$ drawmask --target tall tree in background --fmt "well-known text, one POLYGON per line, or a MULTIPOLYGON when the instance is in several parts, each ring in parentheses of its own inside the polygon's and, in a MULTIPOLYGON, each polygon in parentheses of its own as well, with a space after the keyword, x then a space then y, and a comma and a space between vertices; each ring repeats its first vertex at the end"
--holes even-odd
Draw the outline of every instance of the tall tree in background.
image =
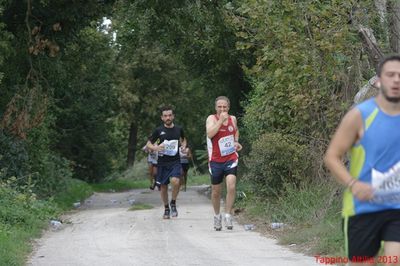
POLYGON ((113 135, 111 134, 113 125, 110 120, 114 115, 117 105, 117 92, 113 83, 114 59, 114 51, 110 46, 111 36, 98 31, 95 27, 88 27, 81 30, 76 36, 76 42, 69 43, 65 48, 63 58, 64 66, 58 69, 56 76, 62 77, 54 94, 55 100, 55 113, 57 118, 55 122, 57 140, 55 147, 62 155, 74 163, 75 176, 88 181, 100 181, 112 171, 111 159, 117 157, 118 151, 114 149, 113 135))
MULTIPOLYGON (((9 135, 8 142, 13 143, 21 143, 27 152, 26 160, 21 160, 8 149, 2 150, 3 156, 2 165, 9 165, 6 160, 13 161, 18 167, 27 171, 16 176, 23 182, 35 182, 37 189, 51 190, 57 188, 60 180, 71 175, 68 163, 62 156, 68 157, 68 154, 62 154, 64 150, 59 146, 58 137, 68 135, 73 138, 71 131, 63 131, 57 128, 57 121, 61 121, 68 112, 63 112, 66 103, 58 96, 71 94, 78 84, 72 82, 68 72, 73 63, 65 59, 66 47, 75 45, 77 51, 79 46, 83 51, 88 42, 80 42, 79 37, 85 36, 79 32, 87 27, 97 28, 97 23, 109 8, 113 1, 87 1, 77 4, 70 1, 2 1, 1 6, 4 11, 1 19, 4 31, 12 38, 2 38, 2 45, 9 39, 12 45, 7 51, 7 62, 1 70, 4 74, 0 87, 0 109, 2 134, 9 135)), ((84 166, 86 169, 99 166, 102 162, 97 165, 83 165, 87 162, 74 161, 76 165, 84 166)), ((86 88, 95 93, 96 84, 86 83, 86 88)), ((6 171, 2 178, 7 178, 13 174, 6 171)), ((83 55, 79 57, 84 61, 92 56, 83 55)), ((101 152, 93 150, 92 156, 101 152)), ((91 179, 86 176, 76 176, 85 179, 91 179)), ((82 116, 78 121, 87 119, 82 116)), ((93 140, 87 135, 88 141, 93 140)), ((71 161, 77 158, 69 157, 71 161)))
POLYGON ((243 74, 235 47, 236 38, 232 28, 226 27, 223 1, 177 1, 171 2, 149 1, 137 1, 130 3, 123 1, 118 1, 115 7, 117 11, 113 19, 116 23, 117 41, 120 46, 120 60, 124 61, 121 73, 134 68, 138 59, 146 56, 145 69, 137 69, 135 77, 131 72, 130 92, 137 97, 129 98, 132 108, 124 108, 135 114, 136 119, 131 115, 130 129, 128 148, 128 165, 132 165, 135 151, 137 147, 137 133, 142 140, 149 134, 149 124, 159 120, 159 114, 155 108, 163 103, 169 103, 176 106, 177 122, 183 122, 189 139, 193 146, 203 148, 205 136, 202 126, 208 113, 213 111, 213 100, 220 94, 228 95, 232 100, 232 110, 238 110, 240 102, 246 93, 249 87, 244 80, 243 74), (168 68, 161 68, 157 60, 164 57, 169 59, 170 63, 163 66, 168 68), (164 73, 152 77, 144 73, 153 73, 156 70, 164 73), (142 116, 137 109, 144 110, 153 116, 142 116), (144 94, 148 90, 150 95, 144 94), (149 103, 149 97, 153 97, 149 103), (155 60, 152 65, 151 59, 155 60))
POLYGON ((162 53, 155 44, 153 47, 137 48, 131 55, 129 52, 120 58, 119 63, 119 70, 116 76, 121 96, 120 103, 123 115, 129 123, 129 130, 128 147, 127 166, 132 167, 134 163, 136 150, 139 145, 143 145, 144 141, 138 142, 138 138, 148 137, 152 126, 159 120, 160 114, 158 110, 161 104, 175 103, 169 99, 178 99, 181 90, 181 79, 183 70, 180 70, 173 57, 162 53), (139 130, 143 133, 138 137, 139 130))

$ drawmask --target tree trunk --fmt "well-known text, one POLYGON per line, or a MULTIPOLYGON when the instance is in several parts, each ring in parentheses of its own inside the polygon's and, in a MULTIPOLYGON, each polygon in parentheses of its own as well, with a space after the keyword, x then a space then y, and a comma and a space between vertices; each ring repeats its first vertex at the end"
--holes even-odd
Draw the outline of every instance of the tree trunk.
POLYGON ((390 41, 390 45, 392 52, 396 53, 400 53, 400 1, 388 1, 387 6, 388 15, 389 37, 390 41))
MULTIPOLYGON (((380 61, 384 55, 375 37, 372 29, 367 25, 363 25, 359 22, 365 20, 358 18, 352 14, 352 22, 354 26, 358 31, 362 41, 364 49, 368 56, 368 61, 370 66, 376 70, 380 61)), ((360 89, 354 98, 354 103, 356 104, 372 96, 375 96, 378 92, 377 87, 376 89, 377 76, 375 75, 360 89)), ((380 23, 384 24, 386 16, 386 0, 375 0, 375 6, 380 18, 380 23)), ((354 13, 357 10, 353 10, 354 13)))
POLYGON ((378 44, 371 28, 368 28, 360 25, 359 28, 359 33, 362 39, 364 47, 367 52, 369 60, 372 66, 376 67, 374 68, 376 69, 380 61, 383 57, 384 56, 378 44))
POLYGON ((386 27, 386 23, 387 9, 387 1, 385 0, 375 0, 374 2, 377 12, 378 13, 380 22, 382 27, 386 27))
POLYGON ((128 144, 128 149, 127 164, 128 168, 134 166, 135 156, 137 143, 137 139, 138 127, 136 123, 132 122, 130 125, 129 135, 128 144))

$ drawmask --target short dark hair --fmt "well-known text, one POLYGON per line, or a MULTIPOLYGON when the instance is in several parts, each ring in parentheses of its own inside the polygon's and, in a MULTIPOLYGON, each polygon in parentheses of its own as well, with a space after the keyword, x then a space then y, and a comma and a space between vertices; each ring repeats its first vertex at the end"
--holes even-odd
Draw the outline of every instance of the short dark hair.
POLYGON ((229 107, 230 105, 230 101, 228 97, 224 96, 219 96, 215 99, 215 103, 216 105, 217 101, 222 100, 226 101, 228 104, 229 107))
POLYGON ((391 54, 393 55, 389 55, 383 58, 380 62, 377 69, 377 76, 380 77, 381 77, 382 71, 385 64, 390 61, 399 61, 400 63, 400 55, 398 54, 391 54))
POLYGON ((172 111, 173 115, 174 114, 174 110, 172 106, 170 105, 165 105, 160 108, 161 114, 165 111, 172 111))

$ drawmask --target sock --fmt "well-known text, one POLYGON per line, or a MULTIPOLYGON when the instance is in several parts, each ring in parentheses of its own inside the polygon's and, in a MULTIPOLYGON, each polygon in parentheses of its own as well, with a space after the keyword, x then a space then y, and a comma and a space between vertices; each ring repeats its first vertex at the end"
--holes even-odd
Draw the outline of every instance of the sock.
POLYGON ((165 209, 169 209, 169 205, 167 203, 165 206, 165 209))
POLYGON ((171 204, 170 202, 171 205, 176 205, 176 200, 171 200, 171 204))

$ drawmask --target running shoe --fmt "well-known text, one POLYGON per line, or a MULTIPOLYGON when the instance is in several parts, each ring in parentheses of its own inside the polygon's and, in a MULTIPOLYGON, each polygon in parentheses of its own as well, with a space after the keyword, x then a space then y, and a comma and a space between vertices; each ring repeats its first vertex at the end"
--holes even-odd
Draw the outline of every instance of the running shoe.
POLYGON ((217 231, 221 231, 222 227, 222 219, 221 214, 217 214, 219 215, 214 215, 214 229, 217 231))
POLYGON ((228 230, 232 230, 233 228, 233 224, 232 217, 231 215, 227 213, 226 215, 225 213, 225 225, 228 230))
POLYGON ((164 215, 163 214, 163 219, 170 219, 170 209, 168 208, 169 209, 165 208, 164 215))
POLYGON ((172 204, 170 205, 171 209, 171 216, 174 217, 178 217, 178 213, 176 208, 176 204, 172 204))

